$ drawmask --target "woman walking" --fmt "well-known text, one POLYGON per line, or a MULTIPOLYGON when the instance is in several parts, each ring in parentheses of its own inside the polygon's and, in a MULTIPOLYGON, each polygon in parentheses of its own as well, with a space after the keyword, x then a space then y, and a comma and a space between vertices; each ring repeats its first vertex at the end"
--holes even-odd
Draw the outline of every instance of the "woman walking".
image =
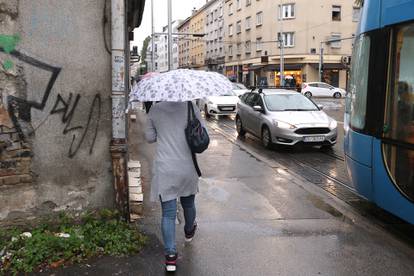
MULTIPOLYGON (((194 165, 191 152, 184 131, 187 126, 188 106, 186 102, 161 102, 153 105, 148 115, 148 120, 145 134, 147 142, 152 143, 157 142, 157 150, 153 167, 153 177, 151 187, 151 200, 154 201, 160 200, 162 208, 162 220, 161 225, 164 244, 164 252, 166 259, 166 271, 176 271, 177 252, 175 237, 175 225, 177 210, 177 200, 179 197, 184 213, 185 222, 184 229, 185 238, 188 243, 193 239, 197 228, 196 218, 195 195, 198 191, 198 182, 199 178, 194 165)), ((193 105, 196 117, 203 123, 198 107, 193 105)))

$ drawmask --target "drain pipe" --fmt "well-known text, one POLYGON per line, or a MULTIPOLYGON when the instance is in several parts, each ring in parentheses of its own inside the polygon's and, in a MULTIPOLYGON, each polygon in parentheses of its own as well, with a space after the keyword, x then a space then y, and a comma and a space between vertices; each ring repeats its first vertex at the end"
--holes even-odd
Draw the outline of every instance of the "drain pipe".
POLYGON ((112 42, 111 46, 112 62, 112 92, 111 96, 112 100, 112 138, 110 148, 112 163, 112 168, 116 207, 127 221, 129 220, 128 191, 127 172, 127 145, 126 128, 125 107, 127 88, 128 90, 126 79, 127 73, 125 48, 126 44, 126 9, 125 0, 111 0, 111 32, 112 42))

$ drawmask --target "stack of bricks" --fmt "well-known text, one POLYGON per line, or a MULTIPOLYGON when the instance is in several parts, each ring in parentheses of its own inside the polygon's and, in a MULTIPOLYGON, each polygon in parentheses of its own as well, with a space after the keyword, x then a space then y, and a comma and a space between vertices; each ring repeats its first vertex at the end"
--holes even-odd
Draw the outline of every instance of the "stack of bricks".
POLYGON ((130 160, 128 163, 128 176, 129 196, 130 216, 131 222, 141 217, 142 215, 143 194, 141 182, 141 165, 139 161, 134 161, 130 160))
POLYGON ((11 185, 22 183, 31 183, 33 179, 32 178, 31 172, 32 152, 28 144, 23 141, 16 129, 13 125, 7 112, 4 107, 0 103, 0 186, 11 185))

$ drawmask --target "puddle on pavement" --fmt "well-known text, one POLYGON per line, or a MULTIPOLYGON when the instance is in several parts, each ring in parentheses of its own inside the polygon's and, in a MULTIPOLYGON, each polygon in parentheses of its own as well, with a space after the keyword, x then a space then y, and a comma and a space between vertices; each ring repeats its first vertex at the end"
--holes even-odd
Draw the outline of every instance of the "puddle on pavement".
POLYGON ((312 204, 317 208, 330 214, 335 217, 340 218, 340 217, 345 218, 345 216, 339 211, 319 197, 314 195, 309 195, 308 194, 307 199, 311 201, 312 204))

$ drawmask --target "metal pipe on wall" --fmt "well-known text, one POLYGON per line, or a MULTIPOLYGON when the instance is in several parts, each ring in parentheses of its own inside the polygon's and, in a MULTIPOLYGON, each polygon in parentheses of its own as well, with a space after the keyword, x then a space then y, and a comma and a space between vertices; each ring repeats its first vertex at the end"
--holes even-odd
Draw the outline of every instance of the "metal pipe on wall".
POLYGON ((168 71, 172 70, 172 47, 173 42, 172 39, 172 0, 168 0, 168 71))
POLYGON ((126 123, 125 108, 127 88, 127 71, 128 69, 126 59, 126 9, 125 0, 111 0, 111 34, 112 82, 112 138, 110 148, 112 163, 112 171, 114 178, 113 182, 115 195, 115 204, 125 219, 129 219, 128 205, 127 170, 127 164, 126 123))

